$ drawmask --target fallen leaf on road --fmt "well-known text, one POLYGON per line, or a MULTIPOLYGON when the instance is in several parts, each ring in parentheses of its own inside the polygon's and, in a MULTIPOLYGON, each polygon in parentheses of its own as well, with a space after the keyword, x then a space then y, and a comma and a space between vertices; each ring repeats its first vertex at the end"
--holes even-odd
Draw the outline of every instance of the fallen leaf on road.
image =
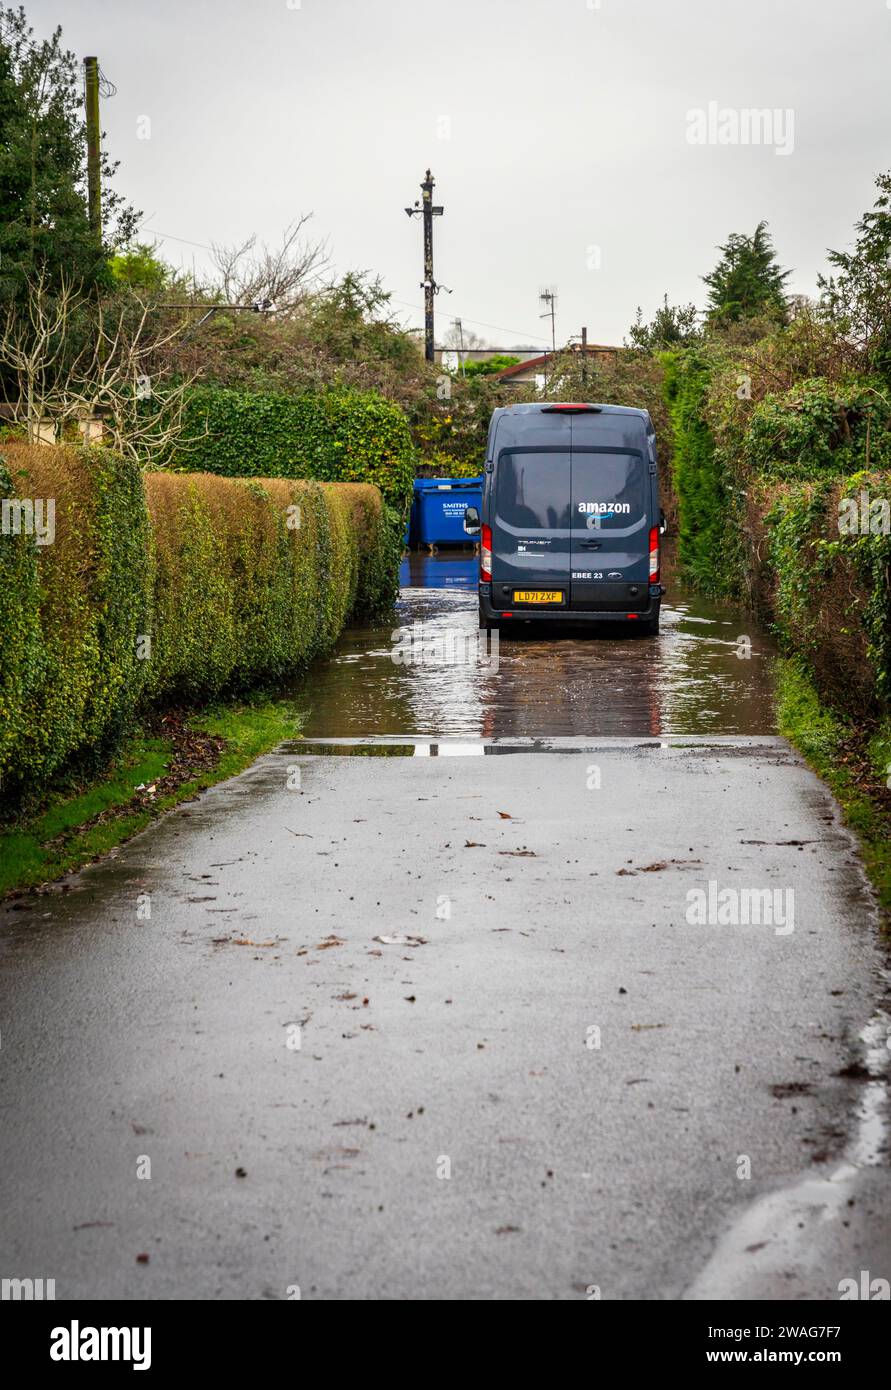
POLYGON ((484 843, 467 840, 466 839, 464 847, 485 847, 484 843))
POLYGON ((536 852, 528 849, 519 849, 517 850, 502 850, 498 851, 498 854, 507 856, 520 857, 538 857, 536 852))
POLYGON ((427 939, 417 935, 405 934, 396 934, 392 935, 376 935, 373 940, 382 944, 389 945, 411 946, 416 947, 427 943, 427 939))
POLYGON ((339 938, 332 934, 326 939, 316 945, 315 950, 321 950, 327 949, 345 944, 344 940, 339 938))
POLYGON ((517 1233, 522 1229, 512 1225, 507 1225, 496 1228, 495 1233, 497 1235, 502 1235, 510 1233, 517 1233))
POLYGON ((496 812, 500 818, 509 820, 514 818, 511 814, 501 811, 496 812))
POLYGON ((238 946, 246 946, 258 948, 267 948, 277 945, 275 939, 264 942, 256 942, 249 938, 239 938, 232 940, 231 944, 238 946))
POLYGON ((873 1079, 871 1073, 861 1061, 858 1059, 853 1061, 835 1073, 839 1077, 853 1080, 868 1081, 873 1079))
POLYGON ((655 1023, 651 1024, 635 1024, 631 1025, 631 1031, 642 1031, 654 1029, 660 1029, 666 1027, 667 1025, 663 1023, 655 1023))

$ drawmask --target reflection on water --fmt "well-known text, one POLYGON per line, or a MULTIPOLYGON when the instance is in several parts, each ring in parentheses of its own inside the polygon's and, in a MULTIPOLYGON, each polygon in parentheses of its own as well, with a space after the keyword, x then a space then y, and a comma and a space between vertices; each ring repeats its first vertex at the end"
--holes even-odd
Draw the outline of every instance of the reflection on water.
POLYGON ((660 637, 650 639, 607 627, 595 633, 527 627, 515 635, 499 634, 497 671, 474 664, 398 664, 392 659, 399 640, 394 631, 422 623, 424 638, 441 651, 446 643, 464 653, 477 630, 477 560, 469 554, 412 555, 403 564, 401 598, 391 620, 346 630, 332 656, 314 665, 297 692, 307 738, 395 735, 444 737, 642 736, 664 734, 770 734, 776 731, 771 670, 775 648, 748 612, 715 603, 685 589, 668 574, 660 637))

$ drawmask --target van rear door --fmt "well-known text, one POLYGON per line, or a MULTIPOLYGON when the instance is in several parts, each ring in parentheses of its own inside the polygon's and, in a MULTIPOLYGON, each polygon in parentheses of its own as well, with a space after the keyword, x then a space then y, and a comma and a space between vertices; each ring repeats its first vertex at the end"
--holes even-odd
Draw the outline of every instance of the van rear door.
POLYGON ((626 445, 607 446, 576 442, 582 430, 574 433, 571 460, 571 575, 570 608, 611 612, 648 607, 649 533, 652 489, 647 454, 626 445))
POLYGON ((570 515, 571 467, 568 422, 562 422, 555 433, 566 435, 564 448, 557 438, 550 447, 543 444, 521 445, 512 443, 498 452, 495 468, 493 504, 489 509, 492 529, 492 604, 498 609, 519 611, 530 605, 547 608, 568 606, 570 582, 570 515), (548 595, 544 603, 537 603, 533 595, 548 595))

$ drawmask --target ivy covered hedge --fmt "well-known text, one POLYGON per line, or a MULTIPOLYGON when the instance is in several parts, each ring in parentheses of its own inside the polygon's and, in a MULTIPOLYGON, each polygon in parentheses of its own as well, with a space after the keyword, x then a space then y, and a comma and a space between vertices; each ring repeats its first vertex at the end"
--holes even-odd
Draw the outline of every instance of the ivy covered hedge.
POLYGON ((398 405, 371 391, 336 389, 296 396, 265 392, 246 392, 204 385, 188 393, 183 440, 171 461, 174 468, 210 472, 232 477, 307 478, 332 482, 362 482, 376 484, 388 504, 402 512, 411 498, 416 456, 406 416, 398 405))
POLYGON ((784 646, 803 658, 822 694, 851 713, 867 717, 891 710, 891 539, 886 522, 891 512, 891 473, 861 471, 844 479, 827 478, 815 483, 762 483, 757 490, 757 511, 763 518, 763 535, 752 532, 762 554, 761 597, 772 616, 784 646))
POLYGON ((675 480, 680 506, 680 559, 692 582, 715 593, 747 593, 772 623, 784 650, 801 658, 822 698, 867 718, 881 718, 891 712, 891 536, 888 532, 888 508, 891 504, 891 406, 886 388, 871 379, 808 377, 781 391, 763 389, 757 365, 721 351, 687 350, 664 355, 666 393, 675 440, 675 480), (838 524, 854 517, 857 525, 838 524))
POLYGON ((215 696, 283 680, 332 646, 350 615, 382 609, 391 600, 397 579, 391 527, 379 490, 367 484, 329 484, 306 480, 227 479, 208 474, 146 473, 105 450, 32 447, 13 443, 2 447, 0 499, 55 499, 53 541, 42 546, 24 524, 0 536, 0 798, 11 805, 38 792, 61 770, 107 757, 142 710, 152 705, 204 701, 215 696))
POLYGON ((769 393, 753 408, 743 440, 744 463, 750 471, 785 480, 812 479, 849 472, 862 465, 891 467, 891 412, 879 389, 868 382, 834 383, 822 378, 804 380, 785 392, 769 393))

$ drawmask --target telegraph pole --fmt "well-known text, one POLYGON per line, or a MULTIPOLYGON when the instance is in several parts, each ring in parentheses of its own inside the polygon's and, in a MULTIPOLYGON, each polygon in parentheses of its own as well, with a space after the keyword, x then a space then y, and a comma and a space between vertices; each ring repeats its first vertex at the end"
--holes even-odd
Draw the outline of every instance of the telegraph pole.
MULTIPOLYGON (((546 288, 540 292, 539 297, 540 302, 548 306, 545 312, 538 317, 543 318, 551 317, 552 352, 552 361, 556 354, 555 331, 555 319, 556 291, 552 288, 546 288)), ((548 372, 546 363, 545 372, 545 386, 547 387, 548 372)), ((544 356, 547 360, 547 352, 544 356)))
POLYGON ((555 329, 555 312, 557 295, 554 289, 549 288, 542 291, 539 296, 540 301, 548 306, 545 313, 541 314, 539 318, 546 318, 550 317, 551 321, 552 341, 552 355, 556 354, 555 329))
POLYGON ((581 332, 581 348, 582 354, 581 377, 582 383, 586 388, 587 382, 587 327, 583 326, 581 332))
POLYGON ((88 207, 90 230, 96 242, 101 245, 102 235, 101 204, 101 183, 99 100, 99 65, 97 56, 89 56, 84 59, 85 79, 85 111, 87 146, 88 207))
POLYGON ((459 366, 461 375, 465 376, 464 359, 464 351, 463 324, 461 318, 457 318, 453 321, 457 332, 459 340, 459 366))
POLYGON ((424 279, 421 284, 425 298, 425 359, 430 362, 434 362, 434 296, 438 289, 433 274, 433 217, 443 215, 443 205, 435 206, 432 201, 435 182, 429 167, 420 186, 422 191, 422 204, 420 208, 416 199, 415 207, 404 209, 409 217, 421 213, 423 221, 424 279))

